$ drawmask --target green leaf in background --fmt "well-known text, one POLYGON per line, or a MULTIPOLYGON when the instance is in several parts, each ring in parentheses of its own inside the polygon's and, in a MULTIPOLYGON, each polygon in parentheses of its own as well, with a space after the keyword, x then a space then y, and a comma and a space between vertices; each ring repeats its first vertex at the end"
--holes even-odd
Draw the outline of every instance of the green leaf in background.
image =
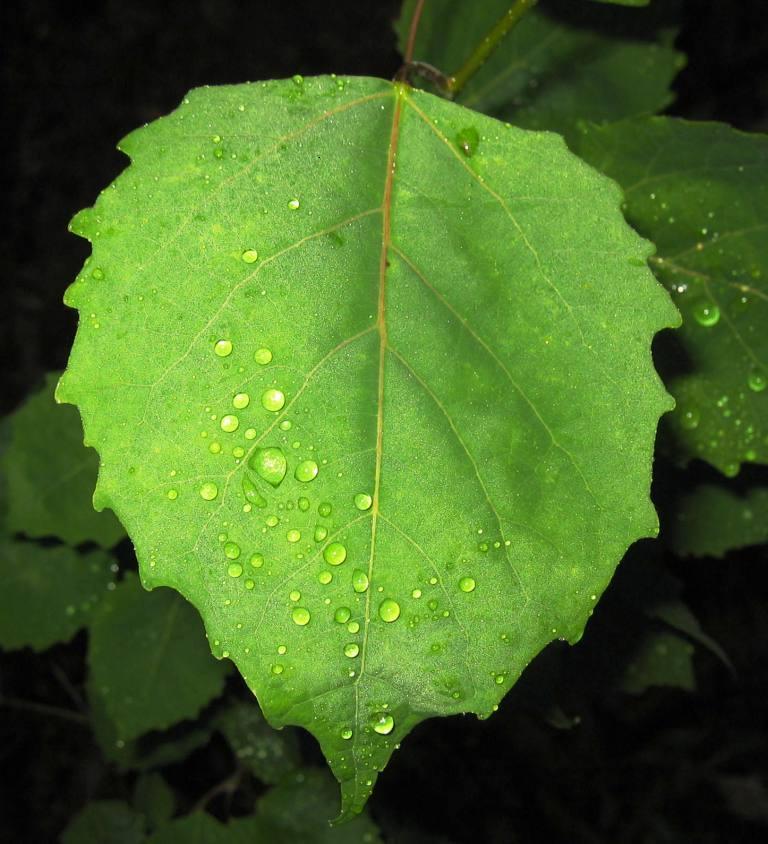
POLYGON ((664 541, 677 553, 683 556, 701 556, 722 557, 730 551, 768 542, 768 489, 762 486, 753 487, 743 492, 712 484, 702 484, 677 499, 674 520, 664 524, 664 541))
POLYGON ((133 797, 133 805, 138 812, 143 815, 149 828, 154 829, 170 820, 173 816, 175 809, 175 794, 164 778, 159 773, 147 773, 139 776, 135 782, 133 797))
POLYGON ((650 2, 650 0, 594 0, 594 2, 598 2, 608 4, 636 7, 640 7, 647 6, 650 2))
MULTIPOLYGON (((122 145, 135 162, 72 226, 93 242, 93 255, 66 298, 83 316, 59 397, 79 405, 88 435, 104 461, 95 500, 116 509, 135 543, 144 584, 176 587, 201 610, 215 654, 233 658, 273 725, 303 725, 317 737, 342 786, 344 812, 359 811, 398 742, 424 718, 470 711, 488 717, 534 655, 555 637, 575 641, 629 543, 658 531, 648 492, 656 424, 670 402, 652 366, 649 347, 654 332, 678 320, 671 302, 645 265, 650 248, 622 220, 619 189, 568 152, 559 136, 518 130, 419 91, 375 79, 320 77, 193 91, 178 111, 129 136, 122 145)), ((138 654, 151 653, 154 677, 169 690, 195 682, 199 674, 174 654, 163 657, 149 635, 166 639, 152 595, 143 608, 136 584, 128 584, 125 626, 104 615, 94 631, 94 671, 110 689, 112 713, 132 733, 170 721, 156 716, 175 696, 157 689, 138 724, 120 709, 147 671, 138 654)))
POLYGON ((641 643, 636 654, 628 666, 622 682, 623 690, 631 694, 640 694, 654 686, 667 686, 692 692, 696 687, 696 683, 693 665, 694 646, 682 637, 670 631, 656 631, 648 635, 641 643))
POLYGON ((145 841, 143 816, 121 801, 112 800, 90 802, 74 817, 62 835, 60 844, 140 844, 145 841))
POLYGON ((160 589, 147 594, 136 578, 129 574, 101 605, 91 624, 88 658, 93 686, 103 700, 106 711, 124 742, 153 729, 163 729, 183 719, 195 716, 207 703, 221 692, 227 667, 211 657, 199 619, 191 606, 172 590, 160 589))
POLYGON ((100 550, 81 555, 67 546, 43 547, 31 542, 17 542, 6 540, 0 542, 0 647, 11 649, 30 647, 36 650, 43 650, 58 642, 65 642, 88 623, 101 602, 108 598, 108 589, 113 587, 112 558, 100 550))
POLYGON ((689 122, 671 118, 648 118, 602 127, 584 127, 575 149, 582 157, 618 181, 625 190, 627 219, 639 232, 657 245, 657 255, 650 260, 655 274, 673 292, 684 319, 683 327, 660 345, 659 363, 666 384, 677 400, 677 409, 666 422, 670 439, 666 449, 681 459, 703 458, 731 477, 744 461, 768 462, 768 266, 768 136, 743 133, 721 124, 689 122))
MULTIPOLYGON (((527 12, 457 98, 460 103, 525 128, 556 130, 570 138, 581 121, 603 122, 660 111, 672 101, 671 82, 684 64, 684 56, 672 48, 674 29, 668 24, 669 8, 661 13, 591 7, 586 2, 553 2, 549 0, 527 12)), ((423 9, 413 58, 430 63, 448 75, 456 72, 493 25, 510 6, 509 0, 488 0, 482 3, 468 3, 463 0, 430 0, 423 9)), ((397 27, 401 51, 405 44, 416 0, 406 0, 397 27)))
POLYGON ((275 730, 266 722, 255 701, 249 703, 237 701, 221 712, 215 720, 215 725, 225 737, 238 760, 263 782, 269 784, 274 784, 285 778, 287 774, 299 767, 301 760, 296 732, 290 729, 275 730))
POLYGON ((72 408, 55 404, 53 393, 59 374, 53 373, 47 376, 45 386, 38 392, 31 395, 22 406, 4 421, 8 428, 5 451, 0 455, 0 474, 4 474, 7 499, 5 530, 9 533, 23 533, 32 538, 54 536, 73 546, 89 540, 108 548, 116 544, 126 533, 111 512, 96 513, 92 504, 92 496, 98 468, 98 459, 94 452, 84 447, 82 429, 78 415, 72 408))

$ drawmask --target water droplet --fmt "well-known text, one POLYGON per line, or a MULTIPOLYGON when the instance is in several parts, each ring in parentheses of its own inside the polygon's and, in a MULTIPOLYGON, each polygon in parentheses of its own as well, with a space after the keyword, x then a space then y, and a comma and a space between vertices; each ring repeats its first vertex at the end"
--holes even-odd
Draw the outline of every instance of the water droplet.
POLYGON ((306 512, 310 506, 310 502, 308 498, 302 496, 298 500, 298 506, 301 511, 306 512))
POLYGON ((301 534, 299 530, 295 529, 292 529, 287 532, 286 537, 289 543, 293 543, 298 542, 301 538, 301 534))
POLYGON ((255 484, 245 474, 242 479, 242 488, 244 496, 249 503, 261 508, 267 507, 267 501, 259 492, 255 484))
POLYGON ((331 515, 332 509, 332 505, 326 502, 322 502, 318 507, 318 511, 319 515, 323 517, 327 517, 331 515))
POLYGON ((319 470, 318 464, 313 460, 305 460, 298 464, 293 475, 300 482, 308 483, 316 478, 319 470))
POLYGON ((272 361, 273 357, 271 350, 267 348, 260 348, 255 352, 254 357, 255 362, 260 365, 267 365, 272 361))
POLYGON ((253 568, 261 568, 263 565, 265 560, 264 556, 260 553, 255 553, 251 555, 249 562, 253 568))
POLYGON ((249 428, 245 430, 244 435, 247 440, 252 440, 256 438, 257 434, 257 430, 253 428, 249 428))
POLYGON ((297 602, 301 597, 301 593, 297 590, 292 590, 289 594, 289 599, 294 602, 297 602))
POLYGON ((279 664, 273 664, 271 670, 274 675, 279 675, 283 673, 284 669, 283 665, 279 664))
POLYGON ((214 454, 217 454, 221 452, 222 448, 220 443, 214 441, 214 442, 210 443, 209 447, 209 451, 214 454))
POLYGON ((240 446, 235 446, 232 451, 233 456, 238 459, 242 458, 245 454, 245 449, 240 446))
POLYGON ((219 339, 214 345, 214 350, 215 354, 221 357, 229 356, 233 350, 233 345, 231 341, 227 339, 219 339))
POLYGON ((368 510, 372 505, 372 498, 369 494, 365 493, 359 493, 354 496, 354 503, 358 510, 364 511, 368 510))
POLYGON ((258 448, 251 457, 249 461, 249 466, 264 480, 276 488, 282 482, 287 471, 287 462, 283 451, 277 447, 258 448))
POLYGON ((348 622, 351 616, 351 610, 347 607, 344 606, 337 608, 334 614, 334 619, 337 623, 344 624, 348 622))
POLYGON ((167 492, 167 498, 170 500, 176 500, 178 496, 178 491, 175 489, 169 489, 167 492))
POLYGON ((236 409, 243 409, 247 407, 250 402, 250 396, 246 393, 239 393, 234 396, 232 403, 236 409))
POLYGON ((248 264, 254 263, 258 258, 258 252, 253 249, 249 249, 242 252, 241 257, 244 262, 248 264))
POLYGON ((411 594, 414 599, 420 599, 422 596, 422 590, 418 589, 414 589, 411 594))
POLYGON ((466 127, 459 132, 456 136, 456 142, 459 148, 465 156, 469 157, 473 156, 479 144, 479 136, 477 130, 473 127, 466 127))
POLYGON ((360 629, 360 624, 356 621, 350 621, 347 625, 347 629, 349 633, 353 634, 357 634, 360 629))
POLYGON ((266 520, 266 524, 270 527, 275 527, 279 522, 279 518, 275 515, 269 515, 266 520))
POLYGON ((279 428, 284 431, 290 430, 292 428, 292 424, 291 420, 287 419, 283 419, 279 424, 279 428))
POLYGON ((399 604, 395 601, 391 599, 385 599, 381 604, 379 608, 379 615, 382 620, 388 623, 394 622, 399 618, 401 610, 399 604))
POLYGON ((246 589, 250 590, 254 589, 255 585, 255 582, 251 579, 247 579, 244 584, 246 589))
POLYGON ((354 591, 358 593, 362 593, 366 592, 369 586, 369 580, 367 574, 363 571, 359 569, 355 569, 352 578, 352 583, 354 591))
POLYGON ((303 85, 304 81, 304 77, 300 74, 296 74, 292 77, 292 81, 298 86, 299 86, 303 85))
POLYGON ((340 734, 342 739, 347 740, 351 739, 353 734, 352 730, 348 728, 346 728, 342 730, 340 734))
POLYGON ((761 392, 765 390, 768 385, 768 380, 763 372, 757 369, 753 369, 748 376, 748 385, 751 390, 755 392, 761 392))
POLYGON ((474 591, 476 584, 475 580, 471 577, 462 577, 459 581, 459 587, 462 592, 468 593, 474 591))
POLYGON ((204 500, 211 501, 217 497, 218 493, 218 488, 216 484, 212 482, 206 482, 201 486, 199 491, 200 495, 204 500))
POLYGON ((326 562, 331 565, 337 566, 343 563, 347 556, 347 550, 343 544, 335 542, 330 544, 323 550, 323 556, 326 562))
POLYGON ((229 433, 236 431, 239 426, 239 421, 237 416, 229 414, 222 417, 220 422, 220 426, 223 431, 229 433))
POLYGON ((315 528, 314 535, 314 541, 319 542, 324 541, 328 534, 328 530, 323 526, 319 525, 315 528))
POLYGON ((288 203, 288 208, 292 210, 298 210, 300 206, 300 200, 297 198, 292 198, 288 203))
POLYGON ((333 576, 330 571, 322 571, 318 576, 318 581, 323 585, 328 585, 332 580, 333 576))
POLYGON ((344 646, 344 655, 350 658, 354 658, 358 656, 360 650, 358 645, 355 643, 349 643, 344 646))
POLYGON ((705 327, 711 327, 717 324, 720 318, 720 310, 718 306, 709 300, 701 299, 692 304, 692 310, 694 317, 699 324, 705 327))
POLYGON ((370 721, 370 724, 375 733, 382 735, 387 735, 391 733, 394 727, 394 720, 391 714, 385 713, 378 713, 373 715, 370 721))
POLYGON ((230 577, 237 578, 241 576, 243 572, 243 568, 241 564, 232 562, 227 568, 227 572, 230 577))
POLYGON ((273 412, 278 412, 285 406, 285 395, 281 390, 273 388, 265 390, 261 397, 261 405, 267 410, 273 412))
POLYGON ((241 550, 238 544, 230 541, 224 545, 224 552, 226 557, 233 560, 239 558, 241 550))
POLYGON ((700 412, 695 408, 682 412, 681 421, 681 426, 687 430, 693 430, 697 428, 700 422, 700 412))
POLYGON ((311 618, 310 613, 306 608, 300 607, 296 607, 292 610, 291 617, 294 623, 300 626, 304 626, 308 624, 311 618))

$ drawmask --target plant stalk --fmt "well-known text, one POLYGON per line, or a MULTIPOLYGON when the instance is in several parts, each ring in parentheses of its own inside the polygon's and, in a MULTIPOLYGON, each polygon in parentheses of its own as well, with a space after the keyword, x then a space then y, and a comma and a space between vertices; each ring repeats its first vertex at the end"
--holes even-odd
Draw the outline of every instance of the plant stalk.
POLYGON ((537 4, 538 0, 517 0, 513 4, 495 24, 459 70, 454 74, 448 77, 447 89, 450 96, 455 97, 464 87, 469 80, 482 66, 496 49, 507 34, 519 21, 527 11, 537 4))

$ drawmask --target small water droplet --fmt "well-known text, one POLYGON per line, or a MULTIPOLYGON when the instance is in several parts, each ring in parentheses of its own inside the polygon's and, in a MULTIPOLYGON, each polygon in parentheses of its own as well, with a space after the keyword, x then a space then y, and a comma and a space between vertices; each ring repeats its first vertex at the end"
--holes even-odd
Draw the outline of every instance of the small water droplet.
POLYGON ((237 393, 233 398, 232 403, 235 409, 243 409, 247 407, 250 402, 250 396, 246 393, 237 393))
POLYGON ((253 568, 261 568, 263 565, 265 560, 264 556, 260 553, 255 553, 251 555, 249 562, 253 568))
POLYGON ((360 624, 356 621, 350 621, 347 625, 347 629, 349 633, 353 634, 357 634, 360 629, 360 624))
POLYGON ((233 352, 233 345, 231 341, 227 339, 219 339, 214 345, 214 351, 217 356, 222 357, 227 357, 233 352))
POLYGON ((369 494, 365 493, 359 493, 354 496, 354 503, 357 509, 363 511, 367 511, 372 505, 372 498, 369 494))
POLYGON ((306 483, 310 482, 316 478, 319 470, 318 464, 313 460, 305 460, 298 464, 293 475, 298 481, 306 483))
POLYGON ((394 727, 394 718, 388 713, 378 713, 373 715, 370 721, 370 724, 375 733, 382 735, 387 735, 391 733, 394 727))
POLYGON ((284 669, 283 665, 278 663, 279 664, 273 664, 271 670, 274 675, 279 675, 283 673, 284 669))
POLYGON ((224 545, 224 552, 226 557, 233 560, 238 559, 241 553, 241 550, 238 544, 230 541, 224 545))
POLYGON ((289 599, 294 602, 297 602, 301 597, 301 593, 297 590, 292 590, 289 594, 289 599))
POLYGON ((244 583, 246 589, 250 590, 254 589, 255 585, 255 582, 251 579, 247 579, 244 583))
POLYGON ((337 623, 344 624, 348 622, 351 616, 351 610, 347 607, 344 606, 337 608, 334 614, 334 619, 337 623))
POLYGON ((285 406, 285 395, 281 390, 273 388, 265 390, 261 397, 261 403, 264 408, 271 412, 278 412, 285 406))
POLYGON ((244 496, 249 503, 261 508, 267 507, 267 501, 259 492, 255 484, 245 474, 242 479, 242 488, 244 496))
POLYGON ((693 430, 697 428, 700 422, 700 413, 697 408, 692 408, 683 412, 681 418, 681 426, 687 430, 693 430))
POLYGON ((332 505, 326 502, 322 502, 318 507, 318 511, 319 515, 323 517, 327 517, 331 515, 332 509, 332 505))
POLYGON ((297 198, 292 198, 288 203, 288 208, 291 210, 298 210, 300 206, 300 200, 297 198))
POLYGON ((352 730, 348 728, 346 728, 342 730, 340 734, 342 739, 347 740, 351 739, 353 734, 352 730))
POLYGON ((212 482, 206 482, 201 485, 199 492, 200 496, 205 500, 210 501, 214 500, 218 494, 218 488, 216 484, 212 482))
POLYGON ((241 564, 232 562, 227 568, 227 572, 230 577, 237 578, 241 576, 243 572, 243 568, 241 564))
POLYGON ((360 650, 358 645, 355 643, 349 643, 344 646, 344 655, 350 658, 354 658, 358 656, 360 650))
POLYGON ((170 500, 176 500, 178 496, 178 491, 175 489, 169 489, 167 492, 167 498, 170 500))
POLYGON ((768 385, 768 380, 763 372, 757 369, 753 369, 748 376, 748 385, 751 390, 755 392, 761 392, 765 390, 768 385))
POLYGON ((414 599, 420 599, 422 596, 422 590, 418 589, 414 589, 411 594, 414 599))
POLYGON ((330 571, 322 571, 318 576, 318 581, 323 585, 328 585, 332 580, 333 576, 330 571))
POLYGON ((459 148, 465 156, 472 157, 476 151, 480 140, 477 130, 473 127, 466 127, 456 134, 456 142, 459 148))
POLYGON ((699 324, 705 327, 711 327, 717 324, 720 318, 720 310, 718 306, 709 300, 701 299, 693 303, 692 310, 694 317, 699 324))
POLYGON ((292 428, 292 424, 291 420, 287 419, 283 419, 279 424, 279 428, 284 431, 288 431, 292 428))
POLYGON ((294 623, 300 626, 304 626, 308 624, 311 617, 310 613, 306 608, 300 607, 296 607, 292 610, 291 617, 294 623))
POLYGON ((254 359, 256 363, 263 366, 268 364, 272 361, 273 357, 271 350, 267 348, 261 348, 256 351, 254 355, 254 359))
POLYGON ((358 593, 362 593, 366 592, 369 586, 369 580, 366 572, 359 569, 355 569, 352 578, 352 583, 354 591, 358 593))
POLYGON ((462 592, 468 593, 474 591, 476 584, 475 580, 471 577, 462 577, 459 581, 459 587, 462 592))
POLYGON ((283 452, 280 448, 275 447, 258 448, 251 457, 249 461, 249 466, 263 479, 275 487, 279 486, 286 474, 287 470, 287 461, 283 452))
POLYGON ((244 262, 248 264, 254 263, 258 258, 258 252, 253 249, 247 249, 242 252, 241 257, 244 262))
POLYGON ((288 542, 293 543, 298 542, 301 538, 301 534, 299 530, 295 529, 292 529, 287 532, 286 537, 288 542))
POLYGON ((386 599, 379 605, 379 615, 382 620, 388 623, 396 621, 400 616, 401 609, 398 603, 391 599, 386 599))
POLYGON ((266 520, 266 524, 270 527, 274 527, 280 522, 277 516, 272 514, 268 516, 266 520))
POLYGON ((224 432, 231 433, 237 430, 239 426, 239 420, 237 416, 229 414, 222 417, 220 423, 220 427, 224 432))
POLYGON ((210 443, 209 447, 209 451, 213 454, 217 454, 221 452, 222 448, 219 442, 213 441, 215 442, 210 443))
POLYGON ((346 559, 347 555, 347 551, 344 545, 337 542, 332 542, 323 550, 323 557, 328 564, 335 566, 342 564, 346 559))
POLYGON ((324 541, 328 534, 328 530, 323 526, 319 525, 315 528, 314 535, 314 541, 319 542, 324 541))

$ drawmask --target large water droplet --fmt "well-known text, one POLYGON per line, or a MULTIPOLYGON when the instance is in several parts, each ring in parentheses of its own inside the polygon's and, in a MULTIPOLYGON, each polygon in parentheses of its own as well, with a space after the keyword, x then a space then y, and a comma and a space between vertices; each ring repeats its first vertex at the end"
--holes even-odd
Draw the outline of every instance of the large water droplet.
POLYGON ((323 551, 323 556, 326 562, 333 566, 337 566, 343 563, 347 556, 347 552, 345 546, 337 542, 329 544, 323 551))
POLYGON ((231 563, 228 567, 227 572, 230 577, 237 578, 241 576, 243 572, 243 568, 241 564, 237 563, 231 563))
POLYGON ((348 728, 346 728, 342 730, 340 734, 342 739, 347 740, 351 739, 353 734, 352 730, 348 728))
POLYGON ((391 599, 385 599, 381 604, 379 608, 379 615, 382 620, 389 623, 396 621, 399 618, 401 610, 399 604, 395 601, 391 599))
POLYGON ((340 624, 344 624, 350 620, 351 614, 351 610, 347 607, 344 606, 337 608, 334 614, 334 620, 340 624))
POLYGON ((231 341, 227 339, 219 339, 214 345, 214 350, 215 354, 221 357, 229 356, 233 350, 233 345, 231 341))
POLYGON ((349 643, 344 646, 344 654, 349 658, 354 658, 358 656, 360 650, 359 646, 355 643, 349 643))
POLYGON ((214 500, 218 494, 218 488, 216 484, 212 482, 206 482, 201 485, 199 492, 200 496, 205 500, 210 501, 214 500))
POLYGON ((261 405, 267 410, 273 412, 278 412, 285 406, 285 395, 280 389, 271 388, 264 391, 261 397, 261 405))
POLYGON ((354 503, 357 509, 364 511, 368 510, 372 505, 372 498, 369 494, 365 493, 359 493, 354 496, 354 503))
POLYGON ((276 488, 283 480, 287 471, 287 461, 283 452, 280 448, 275 447, 258 448, 251 457, 249 461, 249 466, 263 479, 276 488))
POLYGON ((354 591, 358 593, 362 593, 366 592, 369 586, 369 580, 366 572, 359 569, 355 569, 352 578, 352 583, 354 591))
POLYGON ((233 560, 238 559, 241 553, 241 550, 238 544, 234 542, 230 541, 224 545, 224 552, 226 557, 233 560))
POLYGON ((292 610, 291 617, 294 623, 300 626, 304 626, 308 624, 311 617, 310 613, 306 608, 300 607, 296 607, 292 610))
POLYGON ((394 727, 394 718, 388 713, 377 713, 372 716, 370 723, 373 730, 378 734, 383 735, 387 735, 391 733, 394 727))
POLYGON ((267 501, 259 492, 256 486, 245 474, 242 479, 242 487, 244 496, 249 503, 261 508, 267 507, 267 501))
POLYGON ((720 310, 718 306, 709 300, 701 299, 692 304, 692 310, 694 317, 699 324, 705 327, 711 327, 717 324, 720 318, 720 310))
POLYGON ((220 426, 223 431, 229 433, 236 431, 239 426, 239 421, 237 416, 229 414, 222 417, 220 421, 220 426))
POLYGON ((308 483, 316 478, 319 470, 318 464, 313 460, 305 460, 298 464, 295 470, 294 477, 301 482, 308 483))
POLYGON ((473 127, 466 127, 456 134, 456 142, 463 154, 468 157, 473 156, 477 149, 480 139, 477 130, 473 127))

